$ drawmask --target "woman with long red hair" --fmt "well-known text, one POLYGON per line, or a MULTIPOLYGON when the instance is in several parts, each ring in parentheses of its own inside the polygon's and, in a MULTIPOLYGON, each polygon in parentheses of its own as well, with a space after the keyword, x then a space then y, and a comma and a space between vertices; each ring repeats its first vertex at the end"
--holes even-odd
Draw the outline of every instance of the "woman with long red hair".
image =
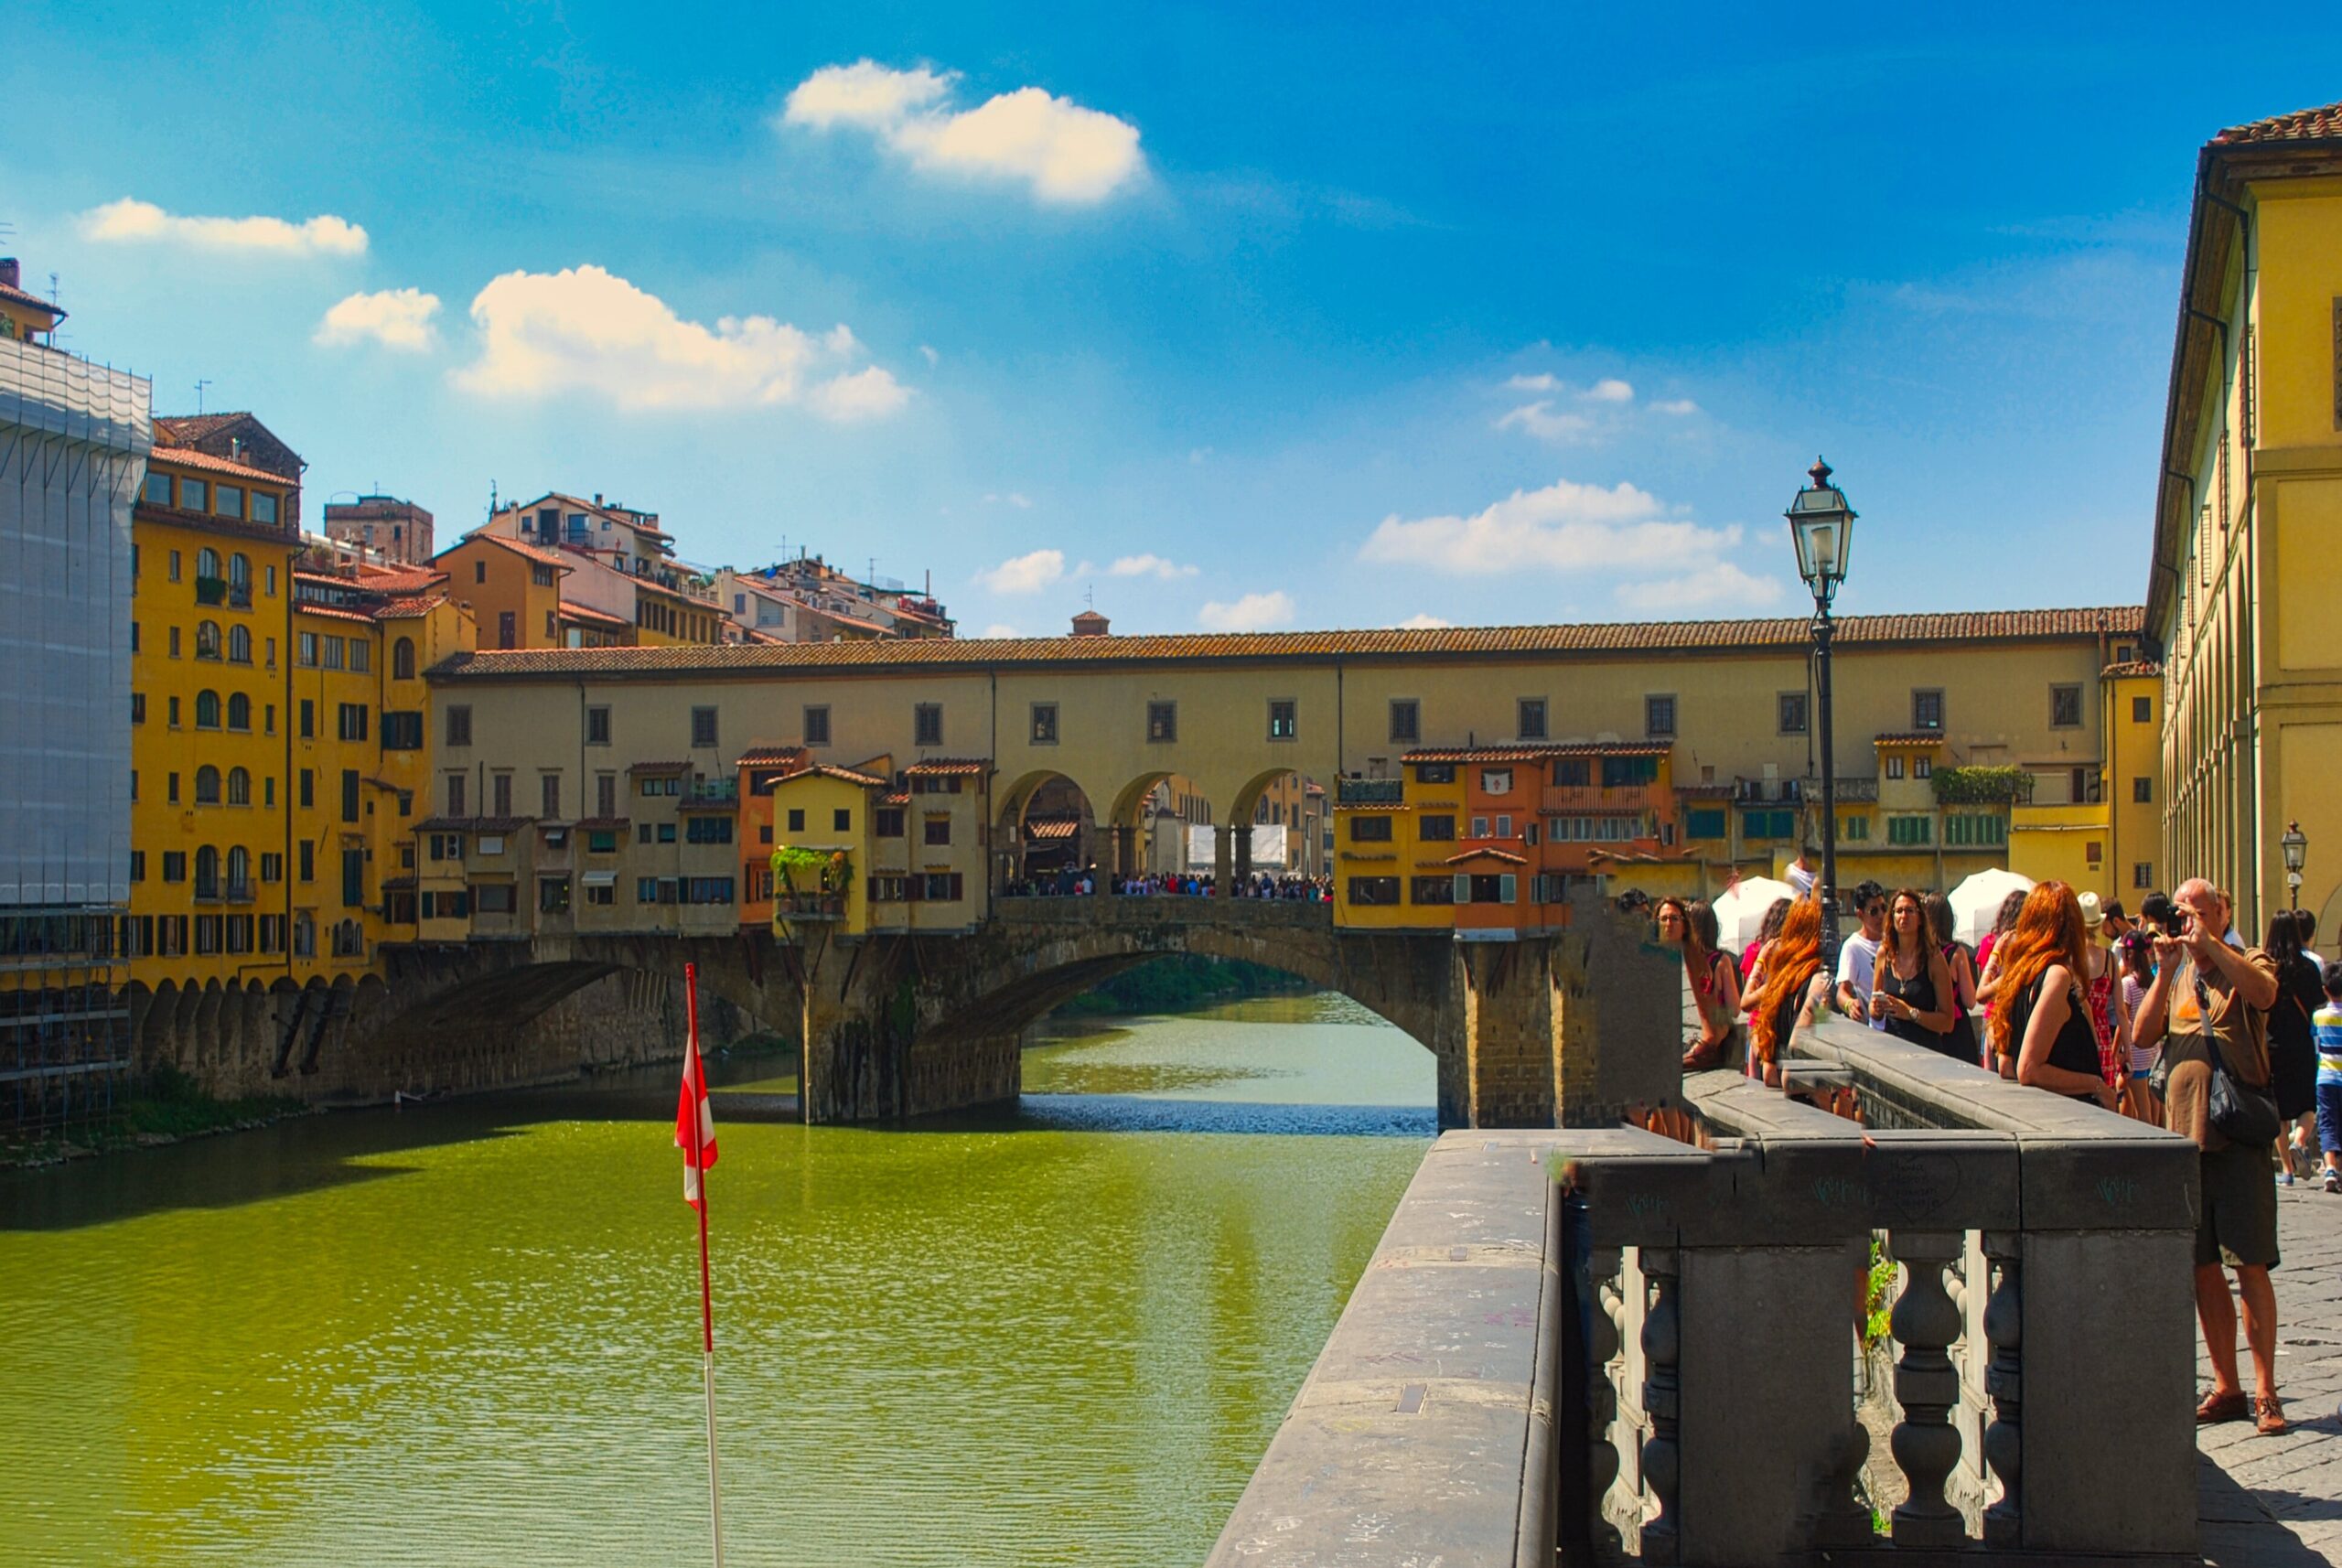
POLYGON ((2089 940, 2079 899, 2068 884, 2050 879, 2036 886, 2026 897, 2013 929, 1996 945, 1999 1002, 1989 1021, 1993 1045, 2005 1074, 2025 1084, 2115 1109, 2116 1090, 2102 1074, 2099 1047, 2085 990, 2089 974, 2089 940))
POLYGON ((1766 947, 1760 984, 1745 1004, 1751 1015, 1749 1075, 1762 1078, 1768 1087, 1783 1087, 1781 1061, 1795 1030, 1801 1024, 1810 1025, 1820 999, 1828 993, 1829 977, 1821 961, 1821 909, 1818 900, 1810 893, 1791 906, 1776 937, 1766 947))

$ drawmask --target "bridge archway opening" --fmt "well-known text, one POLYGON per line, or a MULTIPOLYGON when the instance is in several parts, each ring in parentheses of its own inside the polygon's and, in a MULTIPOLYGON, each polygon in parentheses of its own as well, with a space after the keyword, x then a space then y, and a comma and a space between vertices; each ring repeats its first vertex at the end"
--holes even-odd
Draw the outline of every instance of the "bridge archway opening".
POLYGON ((1300 770, 1290 767, 1263 769, 1246 781, 1232 799, 1228 818, 1230 843, 1228 856, 1232 875, 1266 875, 1273 878, 1317 876, 1326 870, 1323 837, 1329 822, 1324 788, 1300 770))
MULTIPOLYGON (((1101 827, 1088 792, 1068 774, 1038 769, 1022 777, 1002 793, 993 853, 995 892, 1069 893, 1084 871, 1103 865, 1101 827)), ((906 822, 906 832, 917 832, 917 824, 906 822)))

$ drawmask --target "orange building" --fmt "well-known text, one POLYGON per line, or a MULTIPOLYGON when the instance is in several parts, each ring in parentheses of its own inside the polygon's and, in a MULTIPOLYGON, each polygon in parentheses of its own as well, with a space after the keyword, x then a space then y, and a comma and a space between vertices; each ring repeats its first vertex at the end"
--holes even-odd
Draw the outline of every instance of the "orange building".
POLYGON ((446 593, 471 610, 477 623, 479 647, 486 650, 546 650, 564 646, 562 579, 573 570, 559 553, 483 531, 468 535, 434 559, 433 568, 446 575, 446 593))

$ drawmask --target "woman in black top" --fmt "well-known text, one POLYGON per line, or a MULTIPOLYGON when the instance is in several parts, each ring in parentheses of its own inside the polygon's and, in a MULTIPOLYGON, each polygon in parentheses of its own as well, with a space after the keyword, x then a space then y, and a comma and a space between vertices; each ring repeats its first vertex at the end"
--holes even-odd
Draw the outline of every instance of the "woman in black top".
POLYGON ((2009 948, 2003 968, 2004 1020, 1996 1018, 1996 1048, 2004 1053, 2014 1047, 2016 1081, 2115 1109, 2117 1090, 2101 1074, 2096 1033, 2090 1022, 2082 983, 2088 973, 2087 937, 2078 899, 2068 885, 2054 880, 2042 882, 2028 896, 2017 923, 2005 940, 2009 948))
POLYGON ((1908 889, 1897 891, 1889 900, 1887 925, 1875 961, 1871 1004, 1873 1015, 1883 1019, 1885 1031, 1898 1038, 1949 1055, 1955 1053, 1955 1022, 1960 1015, 1955 982, 1932 934, 1921 896, 1908 889))

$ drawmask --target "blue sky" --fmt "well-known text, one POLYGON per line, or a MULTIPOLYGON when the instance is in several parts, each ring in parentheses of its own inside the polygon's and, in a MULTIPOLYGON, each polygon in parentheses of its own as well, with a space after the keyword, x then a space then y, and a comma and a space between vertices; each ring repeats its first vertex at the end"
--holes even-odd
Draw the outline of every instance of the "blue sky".
POLYGON ((250 407, 310 460, 309 497, 380 488, 433 508, 448 540, 503 495, 596 490, 662 513, 689 559, 747 566, 800 546, 937 588, 968 631, 1058 631, 1089 592, 1125 631, 1609 619, 1789 612, 1799 599, 1778 514, 1821 450, 1864 515, 1845 609, 1873 611, 2136 601, 2195 149, 2220 125, 2342 97, 2342 15, 2313 6, 2258 16, 2250 68, 2200 72, 2201 8, 1968 7, 1899 19, 1874 7, 671 7, 564 4, 255 7, 205 24, 182 7, 17 0, 0 59, 0 212, 34 286, 59 274, 70 349, 153 376, 158 412, 250 407))

